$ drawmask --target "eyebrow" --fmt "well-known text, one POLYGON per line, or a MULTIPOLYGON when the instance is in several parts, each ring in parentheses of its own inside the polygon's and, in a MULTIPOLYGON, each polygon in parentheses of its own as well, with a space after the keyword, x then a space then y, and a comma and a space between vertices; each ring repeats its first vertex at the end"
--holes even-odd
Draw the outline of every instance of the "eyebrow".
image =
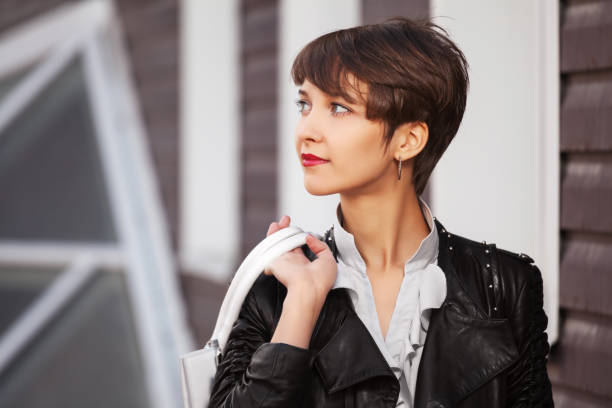
MULTIPOLYGON (((298 94, 308 97, 310 97, 310 96, 307 91, 304 90, 300 88, 299 90, 298 88, 298 94)), ((358 105, 358 103, 354 102, 352 102, 341 96, 337 96, 337 98, 339 98, 345 101, 349 104, 354 105, 358 105)))

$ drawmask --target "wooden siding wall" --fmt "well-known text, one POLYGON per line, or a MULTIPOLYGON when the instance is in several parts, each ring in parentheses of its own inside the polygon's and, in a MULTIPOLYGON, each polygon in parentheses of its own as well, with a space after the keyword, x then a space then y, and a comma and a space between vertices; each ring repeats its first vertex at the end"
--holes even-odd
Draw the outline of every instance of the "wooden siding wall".
POLYGON ((382 22, 391 17, 400 16, 415 19, 421 19, 429 17, 429 0, 387 0, 383 1, 377 0, 362 0, 362 20, 364 24, 372 24, 382 22))
POLYGON ((277 205, 277 93, 278 23, 278 0, 243 0, 241 8, 241 25, 242 109, 241 113, 242 129, 242 157, 240 163, 242 167, 241 234, 242 238, 240 259, 243 259, 254 246, 265 237, 269 224, 276 219, 277 205))
MULTIPOLYGON (((177 249, 178 207, 178 29, 178 0, 156 0, 146 1, 120 0, 116 2, 123 29, 127 48, 131 58, 132 78, 136 86, 149 140, 150 146, 165 212, 169 226, 173 248, 177 249)), ((63 5, 78 2, 69 0, 0 0, 0 33, 41 14, 63 5)))
POLYGON ((138 92, 143 116, 145 123, 161 196, 169 229, 172 246, 176 251, 178 242, 179 180, 178 90, 179 54, 178 19, 179 5, 177 0, 153 0, 145 1, 121 0, 116 2, 123 25, 126 44, 131 57, 132 74, 138 92))
POLYGON ((562 83, 560 152, 561 156, 561 248, 560 291, 561 318, 560 339, 551 352, 549 367, 557 407, 612 407, 612 254, 612 1, 582 1, 561 2, 561 79, 562 83))

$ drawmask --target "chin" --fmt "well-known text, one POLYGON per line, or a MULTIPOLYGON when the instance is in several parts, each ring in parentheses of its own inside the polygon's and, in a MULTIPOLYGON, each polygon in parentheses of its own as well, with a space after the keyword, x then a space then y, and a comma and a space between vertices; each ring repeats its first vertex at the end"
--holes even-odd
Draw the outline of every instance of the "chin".
POLYGON ((337 192, 337 190, 330 187, 330 185, 320 180, 309 180, 307 176, 304 181, 304 186, 307 192, 312 195, 319 196, 323 196, 333 194, 337 192))

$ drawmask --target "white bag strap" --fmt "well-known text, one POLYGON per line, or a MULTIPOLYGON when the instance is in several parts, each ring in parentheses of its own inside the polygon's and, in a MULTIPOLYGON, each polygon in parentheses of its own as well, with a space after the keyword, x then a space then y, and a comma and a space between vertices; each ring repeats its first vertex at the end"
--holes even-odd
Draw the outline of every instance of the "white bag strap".
POLYGON ((247 255, 234 275, 225 296, 220 309, 212 338, 215 339, 219 332, 220 327, 223 321, 221 318, 227 314, 227 309, 232 303, 236 289, 244 274, 248 270, 254 259, 260 256, 270 248, 286 238, 302 231, 300 228, 293 226, 289 226, 278 231, 268 236, 252 249, 248 255, 247 255))
POLYGON ((305 244, 307 235, 300 227, 288 226, 270 235, 260 242, 246 257, 235 274, 221 306, 213 334, 208 344, 215 343, 221 353, 224 348, 234 323, 238 316, 243 303, 253 284, 269 263, 282 254, 305 244))

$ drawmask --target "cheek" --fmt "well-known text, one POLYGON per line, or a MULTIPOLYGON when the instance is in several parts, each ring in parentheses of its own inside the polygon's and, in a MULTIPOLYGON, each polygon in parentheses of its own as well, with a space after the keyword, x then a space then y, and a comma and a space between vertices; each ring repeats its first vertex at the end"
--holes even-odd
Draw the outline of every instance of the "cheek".
POLYGON ((362 177, 364 173, 376 173, 384 164, 383 155, 380 145, 378 129, 368 129, 363 127, 347 135, 342 147, 338 147, 334 153, 339 159, 343 166, 349 169, 352 173, 357 173, 362 177))

